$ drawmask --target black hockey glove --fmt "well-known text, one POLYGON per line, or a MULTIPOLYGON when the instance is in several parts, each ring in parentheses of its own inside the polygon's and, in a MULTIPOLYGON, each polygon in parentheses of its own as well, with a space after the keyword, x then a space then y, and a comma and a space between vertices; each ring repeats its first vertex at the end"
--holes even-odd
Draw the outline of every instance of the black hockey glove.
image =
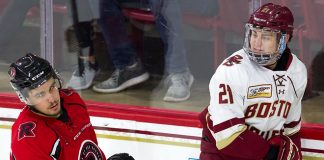
POLYGON ((115 154, 108 158, 107 160, 136 160, 134 158, 127 153, 118 153, 116 154, 115 154))

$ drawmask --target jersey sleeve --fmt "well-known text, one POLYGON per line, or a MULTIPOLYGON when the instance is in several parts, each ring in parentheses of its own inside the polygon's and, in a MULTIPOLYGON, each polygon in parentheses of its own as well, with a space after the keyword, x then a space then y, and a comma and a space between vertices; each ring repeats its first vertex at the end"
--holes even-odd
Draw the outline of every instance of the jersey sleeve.
POLYGON ((15 158, 15 159, 34 160, 53 160, 55 152, 52 156, 50 150, 47 150, 43 148, 37 143, 31 143, 25 142, 27 143, 20 143, 16 145, 15 144, 15 148, 12 148, 12 151, 11 156, 15 158))
POLYGON ((231 68, 219 67, 214 75, 211 80, 209 85, 210 97, 210 104, 208 108, 210 114, 210 118, 213 122, 213 126, 218 128, 216 133, 214 137, 215 137, 217 144, 218 148, 223 148, 225 144, 224 140, 233 139, 234 133, 240 133, 244 131, 246 127, 244 123, 244 115, 242 110, 243 102, 243 98, 241 97, 239 84, 234 84, 236 83, 231 80, 232 76, 227 72, 231 72, 236 71, 231 68), (228 123, 231 125, 226 125, 228 123))
POLYGON ((58 159, 60 155, 61 145, 59 139, 54 131, 47 127, 45 123, 39 121, 29 120, 21 121, 17 120, 12 128, 11 141, 11 158, 29 160, 53 160, 54 158, 58 159))
POLYGON ((210 122, 209 129, 215 140, 217 149, 223 154, 233 158, 234 159, 253 159, 258 158, 262 159, 266 154, 269 148, 269 143, 260 136, 255 133, 248 130, 244 118, 244 95, 246 94, 243 88, 246 87, 248 78, 245 71, 234 66, 229 67, 223 66, 217 69, 209 84, 210 98, 210 104, 208 108, 210 122))

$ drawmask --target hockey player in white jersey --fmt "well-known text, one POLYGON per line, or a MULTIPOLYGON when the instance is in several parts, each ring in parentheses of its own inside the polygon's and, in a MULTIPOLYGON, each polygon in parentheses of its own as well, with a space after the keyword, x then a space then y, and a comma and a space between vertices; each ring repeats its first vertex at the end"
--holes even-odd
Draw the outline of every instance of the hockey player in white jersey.
POLYGON ((230 160, 263 159, 294 160, 301 159, 301 144, 300 140, 301 114, 301 101, 306 87, 307 79, 307 71, 305 66, 289 49, 288 44, 292 37, 294 19, 292 13, 287 7, 269 3, 262 6, 251 15, 249 20, 245 27, 245 41, 242 49, 234 53, 222 62, 211 79, 209 86, 210 94, 210 105, 200 114, 200 118, 203 125, 203 137, 201 143, 201 149, 200 160, 216 160, 221 159, 230 160))

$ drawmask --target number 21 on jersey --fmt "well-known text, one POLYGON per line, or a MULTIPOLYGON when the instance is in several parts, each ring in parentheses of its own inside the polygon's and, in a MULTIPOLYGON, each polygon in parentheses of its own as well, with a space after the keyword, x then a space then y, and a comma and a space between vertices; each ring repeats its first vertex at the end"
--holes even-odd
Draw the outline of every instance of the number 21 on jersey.
POLYGON ((220 90, 219 95, 219 104, 233 104, 233 97, 231 89, 229 85, 224 84, 220 84, 219 87, 220 90))

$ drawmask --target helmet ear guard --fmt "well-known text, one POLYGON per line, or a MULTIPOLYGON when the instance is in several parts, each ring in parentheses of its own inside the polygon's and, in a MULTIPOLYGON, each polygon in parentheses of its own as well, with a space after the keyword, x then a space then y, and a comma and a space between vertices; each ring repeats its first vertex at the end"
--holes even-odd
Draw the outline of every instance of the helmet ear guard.
MULTIPOLYGON (((26 97, 27 95, 23 93, 22 92, 22 91, 15 89, 14 90, 21 102, 26 103, 24 104, 28 104, 28 101, 26 97)), ((14 88, 12 84, 13 83, 10 83, 13 88, 14 88)))
POLYGON ((280 39, 279 42, 279 51, 278 49, 280 55, 281 54, 282 54, 286 48, 286 40, 287 34, 282 34, 280 39))

